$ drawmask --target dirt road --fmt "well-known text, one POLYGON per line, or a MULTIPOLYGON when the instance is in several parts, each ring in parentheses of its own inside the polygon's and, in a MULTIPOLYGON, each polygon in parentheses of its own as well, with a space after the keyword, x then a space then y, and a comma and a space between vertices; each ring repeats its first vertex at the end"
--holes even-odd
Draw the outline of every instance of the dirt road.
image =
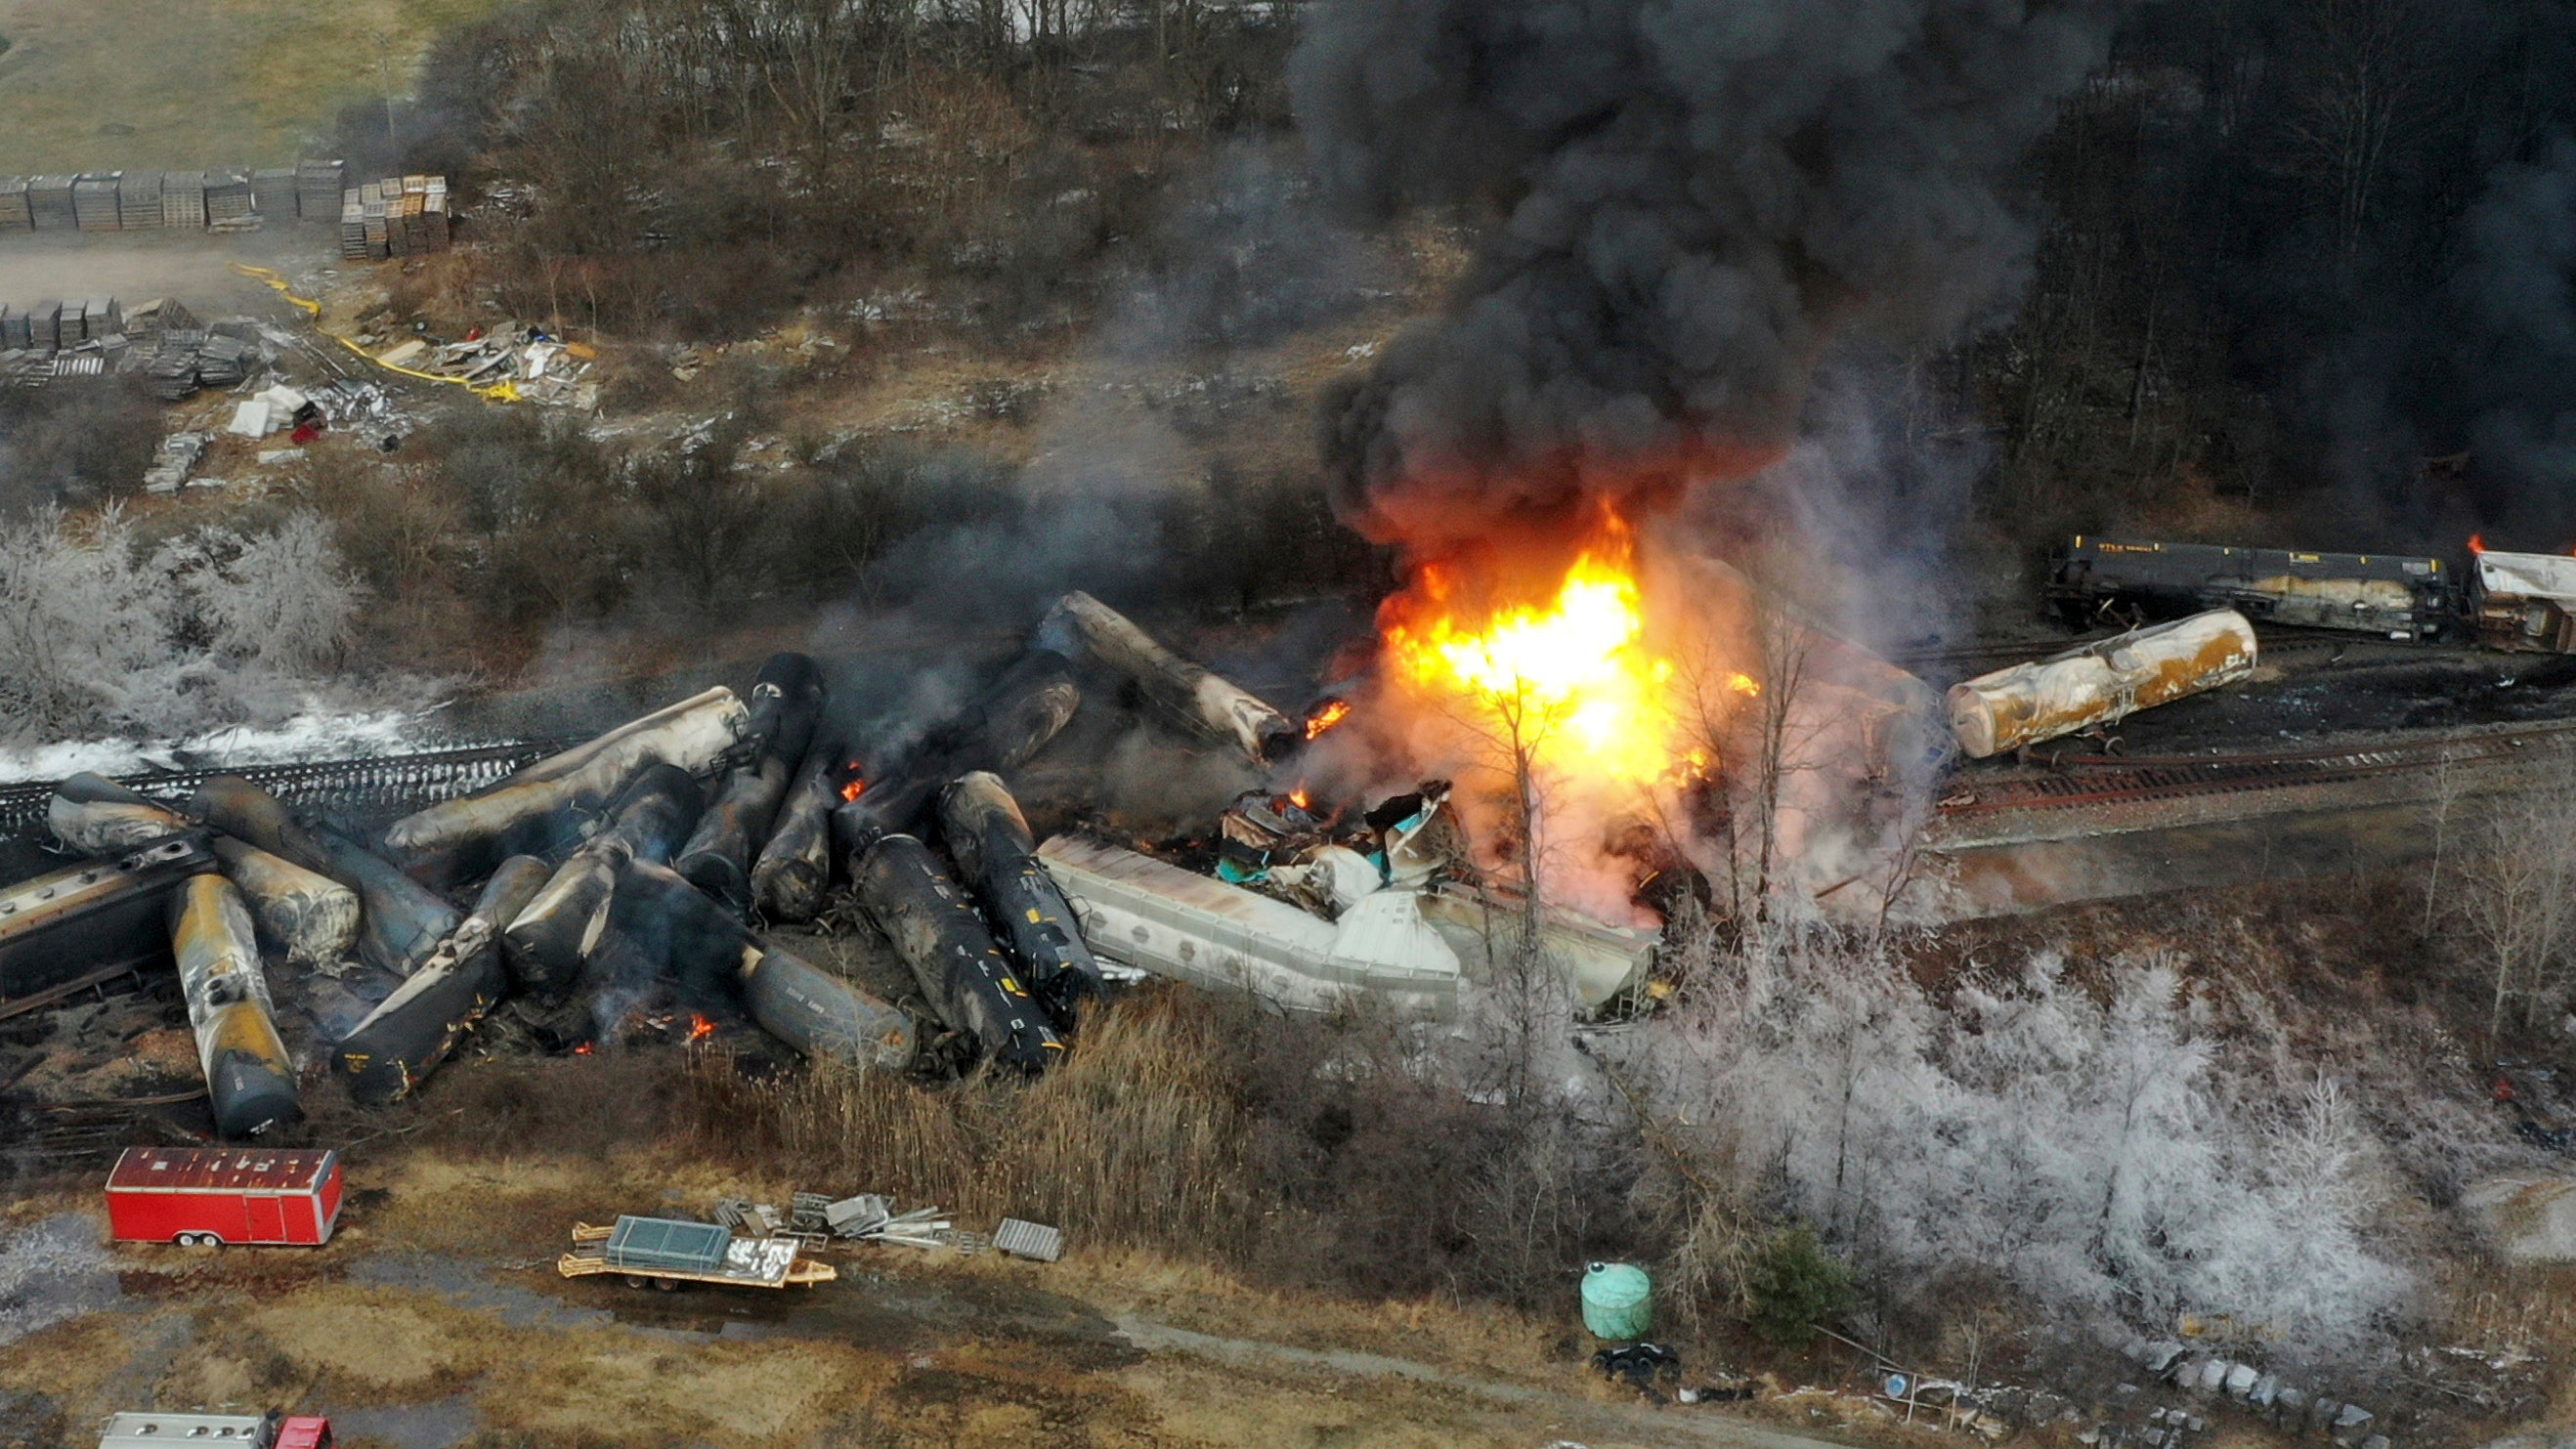
POLYGON ((1651 1404, 1600 1382, 1580 1360, 1589 1343, 1558 1327, 1428 1305, 1358 1304, 1260 1294, 1166 1264, 1079 1252, 1053 1267, 883 1247, 838 1254, 843 1279, 811 1290, 657 1293, 555 1275, 551 1252, 572 1200, 597 1192, 596 1175, 577 1163, 519 1163, 496 1169, 414 1160, 381 1167, 339 1239, 321 1252, 104 1247, 97 1218, 74 1190, 11 1204, 0 1295, 0 1394, 44 1394, 54 1424, 29 1445, 80 1444, 79 1429, 116 1408, 295 1404, 332 1413, 348 1449, 492 1449, 541 1442, 559 1449, 801 1449, 1028 1444, 1389 1446, 1718 1445, 1733 1449, 1814 1449, 1820 1442, 1723 1409, 1651 1404))

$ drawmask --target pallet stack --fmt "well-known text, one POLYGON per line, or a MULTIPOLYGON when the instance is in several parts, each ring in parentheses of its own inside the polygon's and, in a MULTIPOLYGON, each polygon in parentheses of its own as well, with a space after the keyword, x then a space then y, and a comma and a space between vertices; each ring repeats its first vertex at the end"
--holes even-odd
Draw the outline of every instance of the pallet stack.
POLYGON ((119 229, 117 189, 123 173, 119 170, 99 173, 83 173, 75 179, 72 188, 72 203, 76 229, 83 231, 110 231, 119 229))
POLYGON ((40 175, 29 178, 28 191, 31 225, 38 230, 71 230, 75 224, 73 191, 77 178, 69 175, 40 175))
POLYGON ((340 252, 344 259, 361 260, 370 257, 363 188, 344 189, 340 215, 340 252))
POLYGON ((293 220, 296 216, 296 171, 292 168, 262 168, 252 172, 250 180, 255 212, 265 220, 274 221, 293 220))
POLYGON ((329 218, 337 212, 344 187, 345 164, 341 160, 300 160, 296 169, 296 188, 298 213, 303 219, 318 220, 329 218))
POLYGON ((0 350, 26 350, 30 345, 28 313, 5 304, 0 304, 0 350))
POLYGON ((28 181, 25 177, 9 176, 0 178, 0 232, 29 230, 32 226, 32 216, 28 203, 28 181))
POLYGON ((239 170, 219 170, 206 173, 203 197, 209 226, 246 219, 252 215, 252 194, 249 175, 239 170))
POLYGON ((168 228, 203 228, 207 221, 205 172, 172 172, 164 174, 162 195, 163 225, 168 228))
POLYGON ((163 224, 163 173, 155 171, 129 171, 122 174, 118 189, 118 216, 120 230, 159 229, 163 224))
POLYGON ((122 333, 122 316, 120 304, 112 297, 92 297, 82 303, 83 323, 81 335, 82 340, 102 340, 122 333))

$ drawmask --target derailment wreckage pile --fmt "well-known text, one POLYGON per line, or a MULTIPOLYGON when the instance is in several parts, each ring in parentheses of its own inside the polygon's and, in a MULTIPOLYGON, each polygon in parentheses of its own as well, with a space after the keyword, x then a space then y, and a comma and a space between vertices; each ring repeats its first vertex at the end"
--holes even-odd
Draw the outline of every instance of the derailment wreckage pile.
MULTIPOLYGON (((1066 1052, 1086 1004, 1141 972, 1256 996, 1277 1009, 1326 1011, 1367 996, 1410 1015, 1453 1011, 1463 963, 1491 929, 1464 839, 1439 781, 1346 820, 1256 788, 1225 814, 1215 878, 1088 835, 1037 836, 1004 777, 1047 747, 1090 697, 1133 701, 1258 777, 1303 747, 1308 731, 1253 695, 1167 649, 1099 601, 1074 593, 1050 610, 1028 649, 955 716, 898 749, 855 749, 835 726, 821 669, 803 654, 774 656, 744 698, 715 687, 521 769, 497 785, 403 815, 370 841, 315 823, 239 777, 211 777, 185 799, 157 799, 89 774, 56 786, 47 824, 83 862, 0 893, 0 1001, 77 989, 175 957, 218 1132, 238 1139, 299 1116, 310 1062, 367 1104, 407 1097, 501 1007, 537 1050, 587 1052, 657 993, 694 1039, 743 1022, 817 1060, 873 1072, 975 1063, 1040 1072, 1066 1052), (822 915, 837 881, 847 881, 850 921, 886 972, 815 963, 765 932, 822 915), (293 968, 299 1017, 282 1012, 270 978, 293 968)), ((1587 1005, 1607 1004, 1640 978, 1653 937, 1556 912, 1544 928, 1587 1005)))

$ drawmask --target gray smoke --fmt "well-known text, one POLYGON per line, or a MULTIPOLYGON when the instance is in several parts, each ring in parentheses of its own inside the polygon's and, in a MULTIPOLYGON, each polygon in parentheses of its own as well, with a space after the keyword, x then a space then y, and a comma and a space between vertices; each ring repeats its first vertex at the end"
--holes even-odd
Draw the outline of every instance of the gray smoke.
POLYGON ((2454 283, 2463 324, 2452 335, 2468 339, 2456 386, 2472 401, 2465 431, 2480 518, 2529 536, 2498 541, 2554 549, 2566 546, 2576 513, 2569 486, 2576 477, 2576 140, 2560 137, 2537 165, 2504 168, 2491 180, 2487 193, 2463 220, 2463 265, 2454 283))
POLYGON ((1290 78, 1316 170, 1338 198, 1381 216, 1420 203, 1492 207, 1496 219, 1450 308, 1391 344, 1372 373, 1327 398, 1323 440, 1344 515, 1370 536, 1434 550, 1512 521, 1546 528, 1593 499, 1650 503, 1688 482, 1753 472, 1788 446, 1817 361, 1838 338, 1904 351, 1949 341, 1995 317, 2027 276, 2034 234, 2000 179, 2052 120, 2058 102, 2103 61, 2122 0, 1868 0, 1828 5, 1786 0, 1329 0, 1312 14, 1290 78))

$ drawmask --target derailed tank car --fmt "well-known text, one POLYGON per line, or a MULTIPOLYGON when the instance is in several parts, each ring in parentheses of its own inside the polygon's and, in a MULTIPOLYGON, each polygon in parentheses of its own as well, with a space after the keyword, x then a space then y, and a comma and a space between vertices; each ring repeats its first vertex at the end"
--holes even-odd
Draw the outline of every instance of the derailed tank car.
POLYGON ((2348 630, 2400 640, 2436 640, 2456 633, 2457 605, 2451 571, 2441 559, 2421 556, 2322 553, 2215 545, 2119 541, 2079 536, 2053 555, 2046 595, 2063 618, 2080 627, 2111 618, 2122 623, 2179 617, 2213 609, 2232 609, 2257 623, 2348 630))
POLYGON ((2480 643, 2490 648, 2576 654, 2576 556, 2478 550, 2474 557, 2472 619, 2480 643))
POLYGON ((1950 717, 1961 753, 1978 759, 2100 725, 2251 675, 2258 661, 2258 642, 2250 623, 2233 611, 2217 610, 2082 646, 2040 661, 2015 665, 1954 685, 1949 694, 1950 717))

